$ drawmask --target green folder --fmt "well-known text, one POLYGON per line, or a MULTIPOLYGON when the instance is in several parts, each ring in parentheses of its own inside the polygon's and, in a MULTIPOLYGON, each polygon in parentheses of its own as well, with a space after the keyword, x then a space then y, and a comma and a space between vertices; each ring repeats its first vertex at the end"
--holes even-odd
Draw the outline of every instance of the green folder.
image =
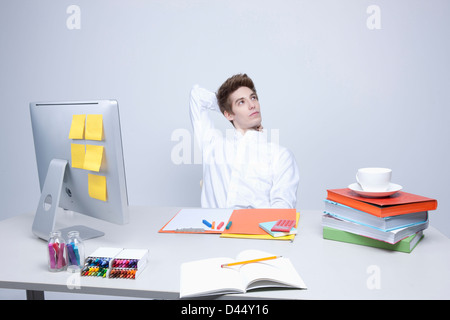
POLYGON ((422 230, 394 244, 392 244, 374 239, 355 234, 348 232, 323 226, 323 238, 326 239, 361 245, 385 249, 390 250, 403 252, 410 253, 420 241, 423 237, 422 230))

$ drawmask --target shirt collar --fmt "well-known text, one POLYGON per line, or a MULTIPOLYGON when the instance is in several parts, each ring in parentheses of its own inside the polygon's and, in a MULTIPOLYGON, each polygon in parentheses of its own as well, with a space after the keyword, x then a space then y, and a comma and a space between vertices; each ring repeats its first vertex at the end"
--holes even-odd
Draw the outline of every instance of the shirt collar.
POLYGON ((247 140, 254 140, 258 138, 258 137, 264 132, 251 129, 253 130, 247 130, 244 135, 239 131, 235 129, 235 138, 238 142, 239 141, 244 138, 247 140))

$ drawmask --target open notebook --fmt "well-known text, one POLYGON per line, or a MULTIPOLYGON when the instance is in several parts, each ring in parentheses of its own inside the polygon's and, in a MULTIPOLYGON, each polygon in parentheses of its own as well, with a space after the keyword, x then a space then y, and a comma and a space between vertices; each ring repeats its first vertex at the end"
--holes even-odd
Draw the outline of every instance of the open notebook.
POLYGON ((222 268, 222 264, 267 257, 272 255, 262 251, 254 250, 245 250, 238 254, 238 256, 234 259, 224 257, 199 260, 181 264, 180 291, 180 298, 236 293, 243 293, 253 289, 269 287, 306 289, 307 287, 297 272, 289 259, 284 257, 276 259, 222 268))

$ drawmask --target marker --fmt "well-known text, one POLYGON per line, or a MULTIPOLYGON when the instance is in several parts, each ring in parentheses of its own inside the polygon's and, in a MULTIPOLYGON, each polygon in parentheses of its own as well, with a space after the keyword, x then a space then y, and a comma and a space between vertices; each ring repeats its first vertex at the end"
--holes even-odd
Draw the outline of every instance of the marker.
POLYGON ((213 221, 212 224, 211 228, 214 229, 215 229, 215 221, 213 221))
MULTIPOLYGON (((57 268, 59 269, 63 267, 65 267, 66 264, 64 256, 64 249, 65 245, 64 243, 60 243, 59 245, 59 249, 57 257, 57 268)), ((57 246, 58 248, 58 245, 57 246)))
POLYGON ((80 262, 81 264, 80 257, 78 248, 73 242, 72 244, 74 251, 74 253, 76 258, 77 264, 78 265, 80 266, 81 265, 80 262))
POLYGON ((67 248, 69 261, 69 264, 74 265, 79 265, 78 260, 74 251, 74 249, 71 244, 67 244, 67 248))
POLYGON ((220 223, 217 227, 218 230, 220 230, 224 224, 224 222, 220 222, 220 223))
POLYGON ((227 230, 230 229, 231 225, 232 225, 232 221, 229 221, 229 222, 226 227, 227 230))
POLYGON ((210 223, 206 220, 201 221, 204 223, 202 224, 204 224, 209 228, 211 228, 212 224, 211 226, 211 223, 210 223))
POLYGON ((252 263, 269 260, 280 258, 283 256, 271 256, 269 257, 262 258, 256 259, 243 261, 232 263, 226 264, 222 264, 221 267, 226 267, 238 265, 252 263))
POLYGON ((51 269, 55 269, 56 265, 55 256, 55 252, 53 247, 52 244, 48 244, 49 251, 50 267, 51 269))

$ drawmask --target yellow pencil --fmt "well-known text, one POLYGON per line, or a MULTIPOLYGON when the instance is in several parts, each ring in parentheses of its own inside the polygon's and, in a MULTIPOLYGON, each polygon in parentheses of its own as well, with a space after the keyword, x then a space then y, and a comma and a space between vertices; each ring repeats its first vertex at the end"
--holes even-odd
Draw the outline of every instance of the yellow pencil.
POLYGON ((263 261, 275 259, 283 257, 281 256, 272 256, 268 257, 262 258, 250 260, 237 262, 226 264, 222 264, 221 267, 226 267, 238 265, 251 263, 263 261))

